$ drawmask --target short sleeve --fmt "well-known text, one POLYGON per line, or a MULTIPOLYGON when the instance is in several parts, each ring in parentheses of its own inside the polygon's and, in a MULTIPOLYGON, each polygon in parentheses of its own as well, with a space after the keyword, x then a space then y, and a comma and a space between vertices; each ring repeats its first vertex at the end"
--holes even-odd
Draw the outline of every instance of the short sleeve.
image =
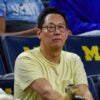
POLYGON ((17 81, 20 86, 21 86, 22 90, 26 89, 33 81, 40 78, 44 78, 42 71, 41 66, 38 61, 33 58, 27 57, 23 56, 25 57, 20 57, 20 58, 16 60, 15 67, 15 77, 16 83, 17 81))
POLYGON ((73 74, 74 78, 73 77, 75 85, 84 84, 88 84, 87 79, 86 73, 84 67, 84 66, 79 56, 76 55, 74 62, 75 67, 74 65, 74 67, 73 74))
POLYGON ((6 12, 6 7, 3 1, 4 0, 0 0, 0 16, 4 16, 5 18, 6 12))

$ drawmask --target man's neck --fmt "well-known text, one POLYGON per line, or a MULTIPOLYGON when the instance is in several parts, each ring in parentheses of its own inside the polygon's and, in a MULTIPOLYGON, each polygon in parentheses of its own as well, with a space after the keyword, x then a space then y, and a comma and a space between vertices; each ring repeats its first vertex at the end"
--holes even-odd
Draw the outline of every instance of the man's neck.
POLYGON ((61 49, 52 49, 54 50, 45 48, 40 47, 41 52, 45 58, 54 63, 58 63, 56 64, 60 63, 60 59, 61 49))

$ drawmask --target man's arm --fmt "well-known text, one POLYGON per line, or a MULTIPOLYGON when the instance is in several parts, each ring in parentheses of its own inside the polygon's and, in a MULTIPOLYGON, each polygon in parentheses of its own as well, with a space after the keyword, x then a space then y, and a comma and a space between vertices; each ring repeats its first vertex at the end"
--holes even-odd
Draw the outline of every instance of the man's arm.
POLYGON ((4 17, 0 17, 0 37, 5 31, 6 23, 5 22, 5 18, 4 17))
POLYGON ((43 78, 41 78, 36 80, 29 86, 36 91, 39 95, 42 95, 40 96, 44 99, 42 100, 63 100, 63 98, 60 93, 59 93, 53 89, 49 82, 45 79, 43 78))
POLYGON ((6 32, 6 22, 4 17, 0 17, 0 36, 6 36, 4 35, 9 36, 25 36, 36 35, 37 31, 36 33, 37 26, 32 29, 27 30, 19 32, 7 33, 6 32))
POLYGON ((4 33, 1 35, 8 36, 30 36, 38 34, 37 33, 36 28, 32 28, 34 29, 31 29, 19 32, 6 33, 4 33))
POLYGON ((82 85, 78 85, 74 88, 77 90, 75 94, 75 95, 79 95, 83 97, 87 100, 93 100, 93 98, 91 94, 87 85, 83 84, 82 85))

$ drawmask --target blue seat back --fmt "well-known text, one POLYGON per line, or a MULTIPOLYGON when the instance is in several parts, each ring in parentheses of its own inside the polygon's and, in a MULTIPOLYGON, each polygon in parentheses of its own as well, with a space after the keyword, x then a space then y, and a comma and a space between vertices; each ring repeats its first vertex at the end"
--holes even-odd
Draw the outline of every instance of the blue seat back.
POLYGON ((8 70, 9 72, 13 72, 14 70, 14 66, 15 60, 18 55, 25 50, 32 49, 34 47, 39 46, 40 42, 40 40, 36 37, 38 36, 21 37, 13 36, 9 37, 11 36, 6 36, 2 37, 2 42, 5 58, 6 56, 7 67, 8 65, 8 70))
POLYGON ((69 36, 69 37, 65 44, 66 48, 65 50, 76 53, 77 54, 80 56, 83 62, 85 70, 86 70, 87 75, 95 75, 100 74, 100 36, 83 36, 85 37, 79 36, 69 36))
POLYGON ((6 69, 2 58, 2 52, 3 54, 2 50, 2 46, 1 37, 0 38, 0 75, 2 75, 6 73, 6 69))
POLYGON ((100 74, 98 75, 92 75, 88 76, 91 77, 95 85, 95 86, 99 100, 100 100, 100 74))
POLYGON ((1 88, 8 94, 14 94, 14 75, 15 74, 12 73, 8 74, 2 75, 2 77, 0 77, 0 88, 1 88))
POLYGON ((89 75, 88 78, 89 89, 91 92, 94 99, 95 100, 99 100, 97 94, 95 87, 95 85, 91 77, 89 75))
POLYGON ((6 72, 2 59, 1 54, 0 57, 0 75, 2 75, 6 74, 6 72))

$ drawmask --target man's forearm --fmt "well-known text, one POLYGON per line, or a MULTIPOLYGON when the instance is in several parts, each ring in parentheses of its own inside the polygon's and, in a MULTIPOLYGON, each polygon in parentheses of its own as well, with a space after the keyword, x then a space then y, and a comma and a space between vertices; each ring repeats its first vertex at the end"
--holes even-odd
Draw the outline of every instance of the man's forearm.
POLYGON ((86 91, 84 95, 82 96, 87 100, 94 100, 93 97, 89 91, 86 91))
POLYGON ((90 92, 87 85, 83 84, 85 85, 82 85, 76 86, 77 91, 76 91, 75 95, 79 95, 86 99, 87 100, 93 100, 92 94, 90 92))
POLYGON ((43 78, 42 78, 35 80, 30 86, 30 88, 34 89, 43 99, 44 100, 63 100, 63 98, 61 94, 53 89, 49 82, 45 79, 43 78))
POLYGON ((43 99, 46 100, 64 100, 60 93, 56 92, 58 91, 52 90, 48 90, 50 91, 45 91, 42 96, 43 99))

